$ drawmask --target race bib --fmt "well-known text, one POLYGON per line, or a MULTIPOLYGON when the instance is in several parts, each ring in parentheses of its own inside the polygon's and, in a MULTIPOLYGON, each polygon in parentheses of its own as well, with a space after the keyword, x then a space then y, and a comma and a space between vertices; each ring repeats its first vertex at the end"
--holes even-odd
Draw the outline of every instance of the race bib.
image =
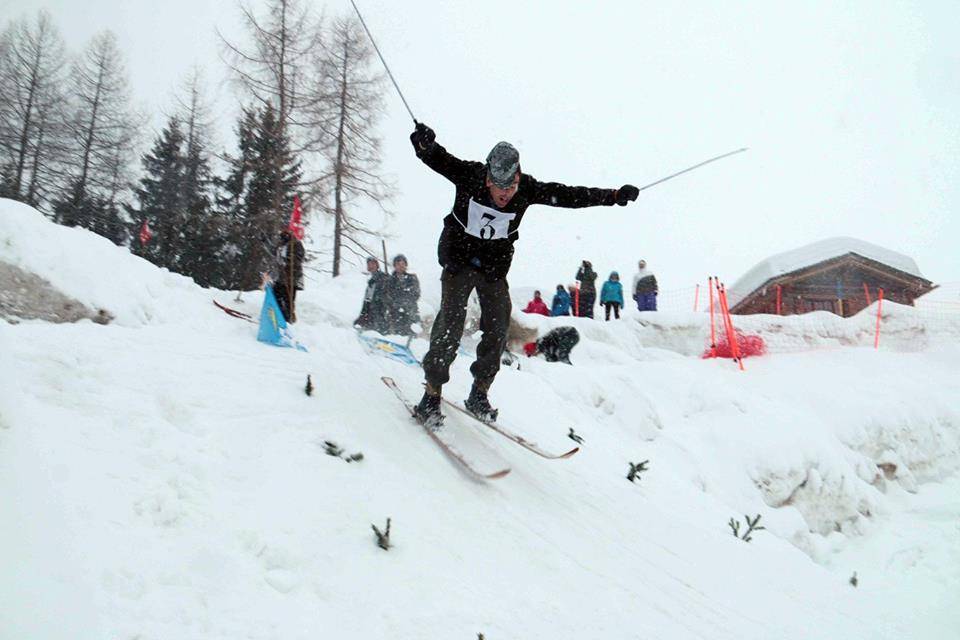
POLYGON ((480 204, 471 198, 468 207, 468 223, 465 229, 470 235, 486 240, 497 239, 507 239, 509 234, 509 224, 516 217, 516 213, 503 212, 480 204))

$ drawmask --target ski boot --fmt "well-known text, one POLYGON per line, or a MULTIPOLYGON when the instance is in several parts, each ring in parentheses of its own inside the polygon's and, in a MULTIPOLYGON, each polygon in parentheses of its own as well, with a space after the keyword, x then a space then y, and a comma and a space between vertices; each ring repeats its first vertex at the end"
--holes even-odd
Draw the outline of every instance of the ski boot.
POLYGON ((464 403, 465 408, 475 417, 482 422, 488 423, 492 423, 496 421, 498 414, 498 410, 491 407, 487 395, 487 390, 489 387, 489 383, 483 384, 475 381, 471 389, 469 396, 464 403))
POLYGON ((432 431, 438 431, 442 425, 444 417, 440 411, 441 401, 441 389, 427 383, 424 394, 414 411, 414 418, 426 428, 432 431))

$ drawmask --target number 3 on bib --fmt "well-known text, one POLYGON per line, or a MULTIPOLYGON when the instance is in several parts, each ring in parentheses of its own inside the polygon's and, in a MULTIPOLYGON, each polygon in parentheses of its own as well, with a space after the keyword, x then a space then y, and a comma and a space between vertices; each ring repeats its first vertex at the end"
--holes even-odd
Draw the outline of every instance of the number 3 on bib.
POLYGON ((468 223, 465 230, 471 235, 484 240, 503 239, 508 239, 510 222, 516 217, 515 213, 502 212, 492 208, 481 205, 471 198, 468 208, 468 223))

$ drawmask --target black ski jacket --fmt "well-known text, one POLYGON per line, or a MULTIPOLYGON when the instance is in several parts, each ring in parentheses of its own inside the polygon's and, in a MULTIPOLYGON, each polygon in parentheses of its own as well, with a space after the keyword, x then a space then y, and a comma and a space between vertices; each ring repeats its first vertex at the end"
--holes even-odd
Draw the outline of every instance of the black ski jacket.
POLYGON ((413 144, 417 155, 426 165, 452 182, 456 186, 455 200, 451 211, 444 219, 444 226, 438 246, 438 258, 440 265, 451 272, 466 268, 473 268, 482 272, 489 281, 506 277, 510 267, 514 251, 513 244, 519 238, 518 229, 527 208, 535 204, 568 208, 614 205, 616 190, 569 186, 552 182, 541 182, 522 172, 517 192, 503 210, 496 207, 485 184, 486 167, 483 163, 458 159, 435 142, 424 150, 413 144))

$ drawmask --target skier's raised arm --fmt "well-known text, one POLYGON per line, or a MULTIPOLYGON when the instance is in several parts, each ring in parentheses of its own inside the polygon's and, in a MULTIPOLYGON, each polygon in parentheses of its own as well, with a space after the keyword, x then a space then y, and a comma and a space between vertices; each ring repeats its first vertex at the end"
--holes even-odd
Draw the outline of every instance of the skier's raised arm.
POLYGON ((416 154, 426 165, 452 182, 456 183, 465 179, 482 167, 481 163, 462 160, 447 152, 445 148, 436 142, 435 132, 429 127, 422 123, 417 123, 414 132, 409 136, 416 154))
POLYGON ((569 186, 554 182, 541 182, 529 176, 531 191, 531 203, 566 208, 580 208, 594 206, 610 206, 616 204, 623 206, 637 198, 639 191, 635 186, 627 184, 618 189, 608 189, 577 186, 569 186))

